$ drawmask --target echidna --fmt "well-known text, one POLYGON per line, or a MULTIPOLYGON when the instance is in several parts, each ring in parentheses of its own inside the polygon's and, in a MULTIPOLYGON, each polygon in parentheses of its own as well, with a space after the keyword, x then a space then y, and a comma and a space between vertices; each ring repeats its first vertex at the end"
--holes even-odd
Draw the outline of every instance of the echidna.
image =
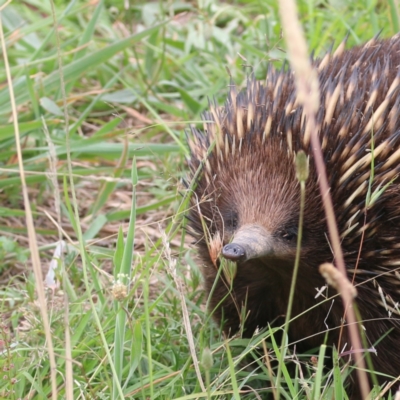
MULTIPOLYGON (((326 220, 318 185, 318 178, 302 107, 297 102, 293 72, 284 68, 277 70, 269 67, 265 83, 250 77, 244 90, 239 92, 231 83, 225 107, 210 106, 210 110, 204 114, 204 132, 193 128, 189 137, 191 178, 195 180, 189 215, 191 233, 195 238, 201 260, 206 289, 211 295, 211 308, 217 321, 222 322, 226 333, 231 335, 239 331, 249 338, 258 329, 282 324, 287 308, 296 250, 300 204, 300 188, 294 165, 295 155, 301 150, 308 154, 310 171, 307 182, 300 264, 292 313, 293 320, 289 328, 289 341, 300 351, 318 348, 329 330, 328 344, 338 344, 344 310, 341 300, 333 288, 324 289, 325 300, 316 293, 326 284, 318 269, 323 262, 334 262, 328 238, 326 220), (230 283, 219 270, 221 257, 236 262, 236 274, 230 283)), ((312 61, 318 72, 320 89, 320 106, 317 115, 318 129, 348 275, 358 290, 357 303, 369 345, 378 351, 371 355, 375 371, 386 374, 387 382, 400 374, 400 75, 400 34, 386 40, 376 38, 361 46, 344 51, 344 44, 321 59, 312 61)), ((345 328, 342 333, 341 347, 349 342, 345 328)))

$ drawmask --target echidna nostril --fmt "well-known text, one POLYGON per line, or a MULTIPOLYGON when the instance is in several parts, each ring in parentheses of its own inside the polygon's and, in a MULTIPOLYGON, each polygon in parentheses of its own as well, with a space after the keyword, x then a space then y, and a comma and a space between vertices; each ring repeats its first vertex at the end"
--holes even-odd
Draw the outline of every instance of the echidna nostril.
POLYGON ((223 247, 222 254, 224 258, 234 261, 236 261, 245 256, 245 249, 240 245, 234 243, 230 243, 223 247))

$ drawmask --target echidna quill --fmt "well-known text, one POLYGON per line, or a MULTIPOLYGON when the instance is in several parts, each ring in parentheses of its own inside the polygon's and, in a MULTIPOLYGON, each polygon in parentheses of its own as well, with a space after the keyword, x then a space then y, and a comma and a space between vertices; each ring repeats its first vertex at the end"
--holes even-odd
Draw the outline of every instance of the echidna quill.
MULTIPOLYGON (((326 300, 316 293, 326 284, 318 269, 321 264, 334 261, 328 238, 326 219, 319 190, 318 179, 302 107, 298 105, 292 71, 269 68, 265 83, 249 78, 246 89, 239 92, 232 84, 224 107, 210 106, 210 111, 204 114, 204 132, 193 128, 189 140, 191 155, 189 162, 191 179, 196 179, 189 216, 191 233, 196 239, 207 291, 212 293, 210 304, 217 322, 223 321, 224 331, 231 335, 239 331, 249 338, 258 329, 282 325, 287 308, 296 250, 300 204, 300 188, 295 169, 295 156, 301 149, 309 158, 309 176, 307 181, 300 263, 292 312, 293 319, 289 328, 289 341, 296 344, 297 352, 318 348, 329 330, 328 343, 338 345, 344 311, 340 297, 332 287, 322 290, 326 300), (235 262, 234 274, 217 273, 223 259, 235 262)), ((317 115, 318 129, 349 280, 354 281, 358 294, 356 299, 369 345, 375 347, 376 353, 371 355, 375 371, 386 375, 381 381, 389 381, 400 374, 400 70, 400 34, 388 40, 374 39, 362 46, 344 51, 344 45, 313 63, 318 71, 320 90, 320 106, 317 115)), ((343 328, 339 352, 347 342, 347 351, 351 352, 347 328, 343 328)))

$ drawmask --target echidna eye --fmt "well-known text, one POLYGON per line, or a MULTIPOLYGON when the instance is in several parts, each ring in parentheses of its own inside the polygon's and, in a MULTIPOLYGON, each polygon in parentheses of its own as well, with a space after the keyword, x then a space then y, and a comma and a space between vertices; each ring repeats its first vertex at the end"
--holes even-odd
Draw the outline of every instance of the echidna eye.
POLYGON ((295 235, 291 233, 285 233, 281 236, 288 241, 294 240, 293 239, 295 235))
POLYGON ((287 241, 292 241, 296 238, 297 234, 297 228, 290 228, 281 232, 281 237, 287 241))
POLYGON ((238 227, 238 214, 234 211, 232 211, 228 213, 225 219, 225 223, 227 228, 231 230, 236 230, 238 227))

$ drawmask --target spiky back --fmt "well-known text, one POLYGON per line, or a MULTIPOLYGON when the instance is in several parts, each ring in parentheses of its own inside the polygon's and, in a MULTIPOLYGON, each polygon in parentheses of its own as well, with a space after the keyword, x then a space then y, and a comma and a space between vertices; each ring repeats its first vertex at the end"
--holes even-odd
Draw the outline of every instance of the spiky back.
MULTIPOLYGON (((329 176, 334 204, 337 208, 337 216, 342 236, 352 243, 365 231, 364 240, 374 235, 378 226, 384 222, 379 218, 380 205, 384 205, 387 196, 381 195, 367 212, 373 216, 365 230, 364 222, 365 201, 371 172, 371 163, 374 159, 374 175, 372 185, 372 193, 397 177, 400 170, 400 35, 386 41, 372 40, 363 46, 345 52, 343 43, 334 54, 329 54, 315 63, 319 71, 321 103, 317 117, 318 128, 329 176)), ((234 176, 228 166, 234 166, 245 175, 250 172, 246 168, 247 159, 242 156, 242 147, 251 147, 253 154, 263 168, 280 168, 272 163, 277 159, 285 160, 302 149, 312 157, 310 146, 310 133, 305 130, 305 120, 302 107, 297 104, 296 92, 292 73, 269 69, 265 84, 249 78, 246 90, 238 93, 235 86, 231 85, 227 101, 223 109, 211 104, 210 111, 204 114, 204 133, 194 129, 189 143, 191 152, 190 168, 193 176, 200 165, 205 164, 196 192, 202 196, 209 190, 211 182, 223 174, 225 183, 234 176), (279 154, 270 154, 268 160, 263 157, 268 155, 268 145, 279 142, 279 154)), ((284 166, 289 178, 294 179, 293 164, 284 166)), ((400 215, 395 205, 391 219, 400 215)), ((203 236, 202 226, 195 226, 195 230, 203 236)), ((390 192, 398 185, 391 184, 386 192, 390 192)), ((393 266, 393 256, 390 261, 386 266, 393 266)))
MULTIPOLYGON (((397 302, 400 297, 400 191, 398 175, 400 171, 400 34, 388 40, 373 39, 365 45, 345 51, 342 43, 336 51, 313 63, 318 70, 320 86, 320 106, 317 116, 318 130, 324 155, 333 201, 349 275, 359 286, 359 300, 364 306, 364 317, 387 317, 390 313, 400 314, 397 302)), ((298 104, 292 71, 269 69, 264 83, 249 79, 245 90, 240 92, 231 84, 225 106, 220 108, 211 103, 210 111, 204 114, 204 133, 193 128, 189 144, 191 155, 189 164, 192 177, 198 177, 190 214, 192 233, 196 237, 203 260, 207 265, 212 266, 206 241, 220 233, 225 244, 235 230, 235 218, 265 224, 272 230, 298 222, 299 190, 294 170, 294 156, 302 148, 310 158, 310 176, 307 185, 303 248, 302 252, 304 283, 316 276, 319 263, 333 259, 326 235, 326 225, 317 182, 318 178, 314 163, 302 107, 298 104)), ((206 280, 213 276, 213 272, 205 271, 206 280)), ((400 326, 395 318, 389 324, 400 326)), ((388 330, 388 324, 376 330, 388 330)), ((400 335, 396 334, 396 343, 400 344, 400 335)))

